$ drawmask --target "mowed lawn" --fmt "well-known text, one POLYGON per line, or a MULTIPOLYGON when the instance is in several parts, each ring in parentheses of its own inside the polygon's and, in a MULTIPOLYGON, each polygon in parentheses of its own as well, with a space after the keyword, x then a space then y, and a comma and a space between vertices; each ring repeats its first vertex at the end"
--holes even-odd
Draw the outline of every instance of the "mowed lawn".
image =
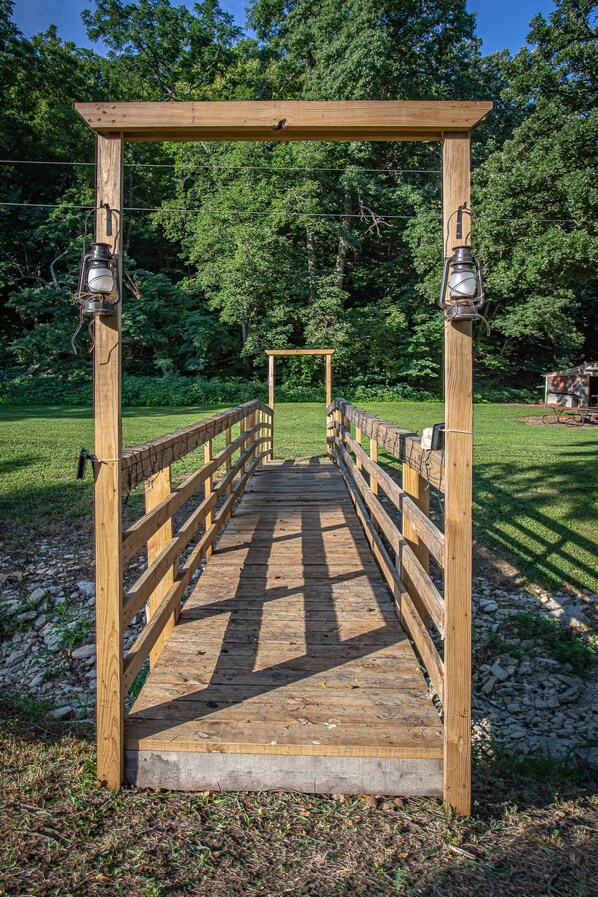
MULTIPOLYGON (((597 558, 598 553, 597 468, 598 429, 557 426, 533 426, 522 419, 542 413, 532 406, 477 405, 475 409, 475 441, 474 526, 477 541, 514 565, 530 582, 555 586, 565 584, 598 591, 597 558)), ((93 422, 91 410, 68 408, 1 408, 0 413, 0 517, 16 535, 22 524, 42 528, 49 523, 92 513, 92 477, 89 471, 84 483, 75 479, 79 448, 93 449, 93 422)), ((321 404, 276 404, 275 450, 278 457, 304 457, 325 454, 325 413, 321 404)), ((222 406, 183 408, 127 408, 123 417, 123 438, 125 447, 157 437, 217 412, 222 406)), ((441 403, 365 403, 369 412, 415 432, 442 420, 443 410, 441 403)), ((201 449, 174 466, 175 481, 203 462, 201 449)), ((128 513, 141 507, 141 498, 134 496, 129 502, 128 513)), ((381 462, 393 463, 382 454, 381 462)))

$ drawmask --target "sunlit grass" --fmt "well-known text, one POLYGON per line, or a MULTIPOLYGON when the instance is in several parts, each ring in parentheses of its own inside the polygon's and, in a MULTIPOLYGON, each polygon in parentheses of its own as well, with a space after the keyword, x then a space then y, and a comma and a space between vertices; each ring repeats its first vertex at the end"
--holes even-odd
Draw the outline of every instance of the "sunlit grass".
MULTIPOLYGON (((478 405, 475 410, 474 526, 476 539, 514 564, 530 581, 552 585, 566 583, 598 591, 595 559, 598 540, 595 463, 598 430, 560 426, 532 426, 521 419, 535 414, 534 406, 478 405)), ((91 410, 67 408, 5 409, 0 410, 0 512, 3 520, 43 526, 48 522, 92 513, 92 474, 83 482, 75 480, 77 458, 81 447, 93 448, 93 422, 91 410)), ((280 457, 325 456, 325 412, 322 404, 276 404, 275 456, 280 457)), ((125 447, 168 433, 223 409, 213 406, 192 408, 127 408, 123 415, 123 440, 125 447)), ((367 403, 368 411, 417 433, 443 418, 440 403, 367 403)), ((201 448, 174 466, 174 482, 203 462, 201 448)), ((223 442, 222 436, 216 442, 216 451, 223 442)), ((392 462, 381 453, 382 462, 392 462)))

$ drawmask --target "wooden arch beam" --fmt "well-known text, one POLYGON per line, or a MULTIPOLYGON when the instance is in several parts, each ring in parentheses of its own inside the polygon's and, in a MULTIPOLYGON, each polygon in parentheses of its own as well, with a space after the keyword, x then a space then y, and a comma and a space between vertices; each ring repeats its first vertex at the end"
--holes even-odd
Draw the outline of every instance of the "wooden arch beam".
POLYGON ((298 141, 305 140, 340 141, 401 141, 405 140, 426 141, 441 140, 445 131, 469 133, 481 123, 493 107, 490 101, 237 101, 211 102, 192 102, 75 103, 75 109, 92 130, 101 134, 119 133, 128 141, 298 141))

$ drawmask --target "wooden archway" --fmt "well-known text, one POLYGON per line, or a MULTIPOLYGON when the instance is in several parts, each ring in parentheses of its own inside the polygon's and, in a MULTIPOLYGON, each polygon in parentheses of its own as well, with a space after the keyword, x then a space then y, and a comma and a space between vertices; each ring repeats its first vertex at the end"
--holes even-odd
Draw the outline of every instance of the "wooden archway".
MULTIPOLYGON (((407 141, 440 141, 443 146, 443 215, 446 246, 456 246, 456 213, 465 203, 470 209, 470 134, 492 109, 491 102, 395 101, 313 102, 264 101, 260 102, 198 102, 78 103, 74 107, 97 136, 96 203, 95 240, 109 244, 122 264, 123 160, 126 141, 407 141), (120 227, 108 229, 105 205, 121 213, 120 227)), ((472 374, 472 321, 453 320, 445 324, 445 438, 444 629, 444 799, 462 813, 469 813, 471 790, 471 669, 472 457, 473 453, 472 374)), ((96 488, 97 674, 98 778, 114 789, 122 783, 124 766, 123 593, 123 568, 121 482, 121 310, 118 304, 116 315, 98 315, 95 329, 94 382, 96 455, 104 461, 97 467, 96 488)))
POLYGON ((325 396, 326 406, 330 405, 332 398, 332 356, 336 350, 332 348, 326 348, 324 349, 275 349, 265 350, 269 360, 268 375, 268 403, 271 408, 274 408, 275 394, 275 358, 286 356, 325 356, 325 396))
MULTIPOLYGON (((332 401, 332 356, 336 350, 332 348, 325 349, 277 349, 265 350, 268 357, 268 403, 270 408, 274 409, 275 399, 275 358, 283 356, 325 356, 325 401, 327 409, 332 401)), ((271 461, 274 456, 274 435, 272 435, 272 451, 270 457, 271 461)))

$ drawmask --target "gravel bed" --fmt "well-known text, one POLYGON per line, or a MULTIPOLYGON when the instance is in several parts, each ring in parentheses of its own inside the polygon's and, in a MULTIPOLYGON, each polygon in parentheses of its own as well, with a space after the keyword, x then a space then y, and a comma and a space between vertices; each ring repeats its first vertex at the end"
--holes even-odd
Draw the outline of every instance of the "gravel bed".
MULTIPOLYGON (((563 589, 559 591, 528 590, 503 578, 498 582, 491 574, 474 578, 474 608, 473 743, 483 751, 493 751, 497 744, 524 754, 546 753, 555 756, 580 755, 591 762, 598 762, 598 685, 591 671, 593 635, 598 617, 598 595, 563 589)), ((95 620, 95 586, 93 580, 93 550, 89 532, 63 534, 20 544, 25 546, 4 553, 0 566, 0 624, 3 634, 0 652, 0 690, 18 703, 41 702, 47 715, 56 720, 87 720, 94 716, 96 675, 94 634, 95 620)), ((127 630, 124 647, 129 648, 141 630, 145 618, 142 611, 127 630)), ((128 576, 135 579, 145 565, 139 557, 129 565, 128 576)))

